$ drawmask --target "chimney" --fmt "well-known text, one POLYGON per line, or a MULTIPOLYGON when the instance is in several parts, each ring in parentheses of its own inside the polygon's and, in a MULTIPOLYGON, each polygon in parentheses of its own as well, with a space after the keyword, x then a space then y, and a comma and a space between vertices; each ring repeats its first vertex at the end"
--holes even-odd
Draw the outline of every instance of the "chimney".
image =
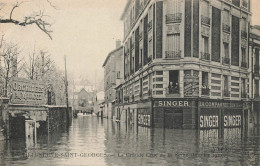
POLYGON ((120 47, 121 45, 121 40, 117 39, 119 40, 116 40, 116 49, 120 47))

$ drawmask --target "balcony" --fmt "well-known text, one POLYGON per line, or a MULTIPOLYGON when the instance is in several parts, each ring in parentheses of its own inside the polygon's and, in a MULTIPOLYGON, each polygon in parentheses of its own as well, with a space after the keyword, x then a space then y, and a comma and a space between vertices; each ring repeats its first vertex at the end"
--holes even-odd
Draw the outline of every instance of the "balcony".
POLYGON ((180 59, 181 57, 181 51, 165 51, 165 58, 170 59, 180 59))
POLYGON ((222 27, 223 32, 231 33, 230 32, 230 25, 224 24, 223 22, 222 27))
POLYGON ((247 32, 245 31, 241 31, 241 38, 243 39, 247 39, 247 32))
POLYGON ((124 101, 129 101, 129 96, 125 96, 124 99, 124 101))
POLYGON ((229 65, 230 63, 230 58, 226 57, 223 57, 222 62, 224 64, 225 64, 229 65))
POLYGON ((201 22, 202 24, 210 26, 210 18, 205 16, 201 15, 201 22))
POLYGON ((248 2, 244 0, 242 0, 242 7, 246 8, 247 10, 248 6, 248 2))
POLYGON ((224 90, 223 93, 223 97, 230 97, 230 91, 224 90))
POLYGON ((246 68, 247 68, 247 62, 241 62, 241 67, 246 68))
POLYGON ((210 54, 205 52, 201 52, 201 59, 204 60, 208 60, 209 62, 210 58, 210 54))
POLYGON ((152 28, 152 20, 150 20, 148 24, 148 30, 149 32, 152 28))
POLYGON ((240 7, 240 0, 232 0, 232 4, 236 5, 234 6, 240 7))
POLYGON ((209 96, 210 94, 210 89, 207 87, 202 87, 201 95, 205 96, 209 96))
POLYGON ((179 94, 179 86, 177 85, 176 84, 174 88, 174 86, 170 86, 170 84, 168 88, 166 88, 166 93, 167 95, 171 95, 172 93, 172 95, 177 94, 179 94))
POLYGON ((166 24, 174 23, 178 23, 182 21, 182 13, 176 13, 174 14, 166 14, 166 24))
POLYGON ((247 98, 247 93, 246 92, 242 92, 241 94, 241 98, 247 98))

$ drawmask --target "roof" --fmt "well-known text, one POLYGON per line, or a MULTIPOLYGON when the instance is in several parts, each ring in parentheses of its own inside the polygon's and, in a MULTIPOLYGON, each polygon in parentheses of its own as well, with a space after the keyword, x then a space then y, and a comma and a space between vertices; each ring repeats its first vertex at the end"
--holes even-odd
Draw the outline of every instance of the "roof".
POLYGON ((120 18, 120 20, 124 20, 123 19, 125 16, 127 12, 127 10, 130 6, 130 4, 131 0, 128 0, 128 2, 126 4, 122 14, 120 18))
POLYGON ((102 66, 103 68, 105 66, 108 60, 112 54, 123 48, 123 46, 120 46, 120 47, 110 52, 106 58, 102 66))

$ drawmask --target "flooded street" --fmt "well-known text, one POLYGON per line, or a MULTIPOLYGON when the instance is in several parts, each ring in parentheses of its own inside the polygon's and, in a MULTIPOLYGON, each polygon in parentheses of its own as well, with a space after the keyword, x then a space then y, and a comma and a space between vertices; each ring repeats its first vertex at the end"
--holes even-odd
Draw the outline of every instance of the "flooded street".
POLYGON ((72 124, 67 130, 60 131, 48 136, 38 136, 36 145, 31 140, 17 139, 6 141, 0 141, 0 164, 3 165, 120 165, 118 166, 127 165, 202 165, 259 165, 260 147, 260 136, 259 131, 252 132, 246 137, 241 130, 237 128, 231 129, 225 129, 222 134, 215 130, 203 130, 199 131, 193 130, 169 129, 153 129, 142 127, 138 127, 122 123, 113 122, 110 120, 89 116, 80 116, 76 119, 73 119, 72 124))

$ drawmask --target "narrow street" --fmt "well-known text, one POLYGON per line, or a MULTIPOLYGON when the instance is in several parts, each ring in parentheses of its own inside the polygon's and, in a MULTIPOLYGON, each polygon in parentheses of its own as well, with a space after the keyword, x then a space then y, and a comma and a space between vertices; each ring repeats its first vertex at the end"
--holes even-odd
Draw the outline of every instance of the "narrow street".
POLYGON ((249 134, 249 136, 243 136, 240 128, 225 129, 222 138, 216 129, 198 131, 194 130, 170 129, 152 129, 144 127, 137 127, 121 122, 114 122, 109 119, 102 119, 89 115, 87 116, 80 116, 76 119, 73 119, 71 126, 66 130, 60 131, 48 136, 45 135, 37 137, 37 142, 35 145, 33 141, 21 139, 7 140, 0 141, 0 163, 4 165, 99 165, 149 165, 196 165, 201 163, 211 165, 259 165, 260 137, 259 131, 254 134, 249 134))

